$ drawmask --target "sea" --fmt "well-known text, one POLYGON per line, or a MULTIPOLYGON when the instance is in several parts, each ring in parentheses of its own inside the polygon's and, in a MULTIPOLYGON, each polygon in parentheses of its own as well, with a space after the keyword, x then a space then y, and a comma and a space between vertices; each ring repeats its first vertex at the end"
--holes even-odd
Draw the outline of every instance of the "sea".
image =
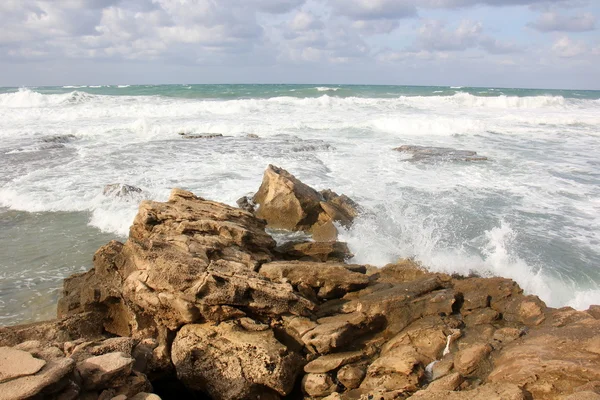
MULTIPOLYGON (((166 200, 172 187, 184 188, 206 198, 234 205, 238 198, 256 192, 269 163, 281 167, 318 190, 329 188, 349 196, 362 206, 363 211, 350 229, 341 229, 340 239, 347 242, 354 256, 351 262, 382 266, 402 258, 414 258, 431 271, 506 277, 516 280, 527 293, 537 295, 550 306, 585 309, 591 304, 600 304, 600 91, 450 87, 329 85, 136 85, 0 88, 0 325, 31 322, 54 317, 64 277, 91 269, 94 251, 112 239, 125 240, 141 199, 166 200), (473 150, 488 160, 466 161, 451 156, 415 157, 392 149, 405 145, 473 150), (102 193, 107 184, 132 185, 142 190, 121 196, 102 193), (210 138, 189 139, 190 135, 223 135, 210 138)), ((280 242, 287 235, 275 233, 280 242)))

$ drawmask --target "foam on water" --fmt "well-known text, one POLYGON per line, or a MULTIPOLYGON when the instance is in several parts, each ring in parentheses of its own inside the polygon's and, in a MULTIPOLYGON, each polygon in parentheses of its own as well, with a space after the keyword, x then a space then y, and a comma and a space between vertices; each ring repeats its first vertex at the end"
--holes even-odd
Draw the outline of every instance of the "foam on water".
POLYGON ((330 188, 353 197, 366 209, 350 230, 342 232, 342 239, 348 242, 357 262, 383 265, 403 257, 413 257, 434 271, 514 278, 528 293, 534 293, 553 306, 570 305, 582 310, 592 303, 600 303, 600 175, 597 171, 600 157, 600 102, 595 99, 576 99, 555 94, 546 95, 481 97, 462 91, 447 95, 426 94, 389 96, 387 91, 380 96, 337 96, 351 91, 351 87, 336 92, 337 87, 278 88, 275 97, 212 100, 151 95, 131 95, 136 90, 160 90, 154 87, 93 88, 120 91, 118 96, 64 90, 47 95, 26 88, 0 95, 0 207, 32 213, 65 212, 85 214, 89 226, 122 238, 126 236, 141 199, 166 200, 172 187, 182 187, 208 198, 234 205, 237 198, 257 190, 267 164, 280 165, 317 189, 330 188), (391 149, 404 144, 470 149, 490 158, 488 162, 466 163, 438 160, 418 163, 391 149), (102 195, 104 185, 121 182, 144 189, 136 198, 118 198, 102 195), (279 93, 326 90, 331 93, 314 97, 282 97, 279 93), (182 138, 180 134, 223 134, 221 138, 191 140, 182 138), (55 137, 70 138, 54 144, 55 137), (248 133, 259 135, 259 139, 247 138, 248 133))

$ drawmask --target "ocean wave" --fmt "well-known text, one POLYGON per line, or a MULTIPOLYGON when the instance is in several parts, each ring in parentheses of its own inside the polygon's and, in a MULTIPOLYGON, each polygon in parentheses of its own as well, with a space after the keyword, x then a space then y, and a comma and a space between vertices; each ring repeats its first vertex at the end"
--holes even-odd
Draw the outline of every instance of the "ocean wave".
POLYGON ((333 91, 337 91, 341 88, 335 87, 316 87, 315 89, 320 92, 333 91))
POLYGON ((42 94, 27 88, 20 88, 17 92, 0 94, 0 107, 11 108, 33 108, 54 107, 69 104, 77 104, 88 101, 96 96, 83 92, 77 91, 61 94, 42 94))

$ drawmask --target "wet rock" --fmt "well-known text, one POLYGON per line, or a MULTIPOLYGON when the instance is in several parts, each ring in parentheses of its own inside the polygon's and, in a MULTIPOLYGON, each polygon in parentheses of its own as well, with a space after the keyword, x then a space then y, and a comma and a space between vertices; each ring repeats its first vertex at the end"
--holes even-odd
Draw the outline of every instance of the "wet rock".
POLYGON ((260 139, 260 136, 256 134, 248 134, 247 133, 246 138, 253 139, 260 139))
POLYGON ((283 259, 290 260, 325 262, 331 261, 338 262, 343 262, 353 257, 351 252, 346 243, 342 242, 333 241, 325 242, 299 241, 294 242, 288 242, 276 248, 275 251, 280 254, 283 259))
POLYGON ((334 221, 346 225, 350 224, 358 212, 358 206, 344 195, 340 196, 331 191, 318 192, 300 181, 288 172, 270 164, 265 172, 261 186, 253 199, 256 204, 260 205, 256 213, 259 218, 265 219, 270 227, 278 229, 285 229, 295 231, 304 231, 312 233, 315 241, 334 241, 337 236, 337 229, 334 225, 334 221))
POLYGON ((293 387, 296 377, 300 372, 304 362, 300 356, 290 351, 276 339, 272 331, 247 331, 233 323, 227 322, 215 326, 208 324, 185 325, 178 333, 173 344, 172 357, 179 379, 192 389, 205 391, 215 399, 226 399, 257 398, 263 393, 274 392, 282 396, 289 394, 293 387))
POLYGON ((46 363, 45 361, 35 358, 28 352, 14 349, 7 347, 0 347, 0 383, 24 376, 32 375, 38 372, 46 363))
POLYGON ((411 160, 416 161, 484 161, 488 159, 487 157, 477 155, 477 152, 468 150, 459 150, 451 148, 408 145, 404 145, 393 149, 393 150, 408 154, 412 154, 411 160))
POLYGON ((76 136, 72 134, 66 134, 64 135, 55 135, 43 137, 41 140, 45 143, 54 143, 61 144, 68 143, 76 139, 76 136))
POLYGON ((141 194, 143 191, 139 188, 131 185, 119 183, 112 183, 114 184, 109 184, 104 187, 103 191, 103 195, 110 197, 123 198, 132 197, 141 194))
POLYGON ((255 205, 252 200, 252 196, 243 196, 236 201, 236 203, 240 209, 253 213, 255 212, 255 205))
POLYGON ((457 389, 464 381, 464 379, 459 373, 455 372, 455 373, 450 374, 436 380, 429 384, 426 390, 429 391, 453 391, 457 389))
POLYGON ((222 134, 213 134, 209 133, 201 134, 194 134, 183 132, 179 132, 179 134, 182 138, 187 139, 212 139, 224 137, 222 134))

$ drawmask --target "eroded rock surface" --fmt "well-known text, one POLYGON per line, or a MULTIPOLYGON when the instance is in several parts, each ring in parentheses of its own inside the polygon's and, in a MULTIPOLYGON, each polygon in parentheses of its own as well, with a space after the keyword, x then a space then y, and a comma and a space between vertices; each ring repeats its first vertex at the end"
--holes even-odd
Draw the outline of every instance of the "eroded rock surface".
MULTIPOLYGON (((93 270, 67 278, 59 308, 59 320, 0 329, 0 367, 0 399, 113 399, 192 398, 237 399, 320 398, 344 400, 365 399, 536 399, 591 398, 600 393, 600 313, 595 306, 582 313, 569 308, 550 309, 538 297, 526 295, 514 281, 501 278, 456 277, 431 273, 413 260, 402 260, 381 268, 345 263, 348 247, 334 241, 290 243, 279 246, 265 231, 267 222, 248 211, 203 199, 186 191, 175 189, 166 203, 143 201, 125 243, 110 242, 95 253, 93 270)), ((352 203, 330 191, 316 192, 283 170, 270 166, 257 196, 265 217, 288 228, 315 231, 315 223, 350 223, 356 210, 352 203)))

